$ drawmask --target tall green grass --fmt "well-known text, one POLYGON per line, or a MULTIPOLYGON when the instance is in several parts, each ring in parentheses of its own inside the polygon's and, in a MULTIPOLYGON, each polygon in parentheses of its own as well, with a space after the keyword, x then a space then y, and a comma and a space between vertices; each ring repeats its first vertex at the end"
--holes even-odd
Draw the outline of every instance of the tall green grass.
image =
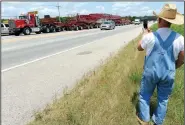
MULTIPOLYGON (((144 52, 138 52, 136 48, 138 42, 141 38, 141 35, 138 38, 130 42, 126 48, 121 49, 117 55, 108 59, 107 63, 101 66, 97 69, 83 78, 77 85, 70 93, 66 94, 60 99, 55 101, 53 104, 46 107, 44 111, 36 113, 35 118, 29 125, 138 125, 135 115, 137 109, 138 103, 138 92, 143 69, 144 52)), ((184 125, 184 67, 182 67, 177 70, 174 90, 169 102, 167 115, 164 125, 184 125)), ((183 35, 184 31, 184 26, 177 26, 173 25, 172 28, 178 32, 183 35)), ((155 107, 156 101, 156 92, 151 101, 151 111, 153 111, 155 107)), ((156 24, 151 29, 156 31, 156 24)))

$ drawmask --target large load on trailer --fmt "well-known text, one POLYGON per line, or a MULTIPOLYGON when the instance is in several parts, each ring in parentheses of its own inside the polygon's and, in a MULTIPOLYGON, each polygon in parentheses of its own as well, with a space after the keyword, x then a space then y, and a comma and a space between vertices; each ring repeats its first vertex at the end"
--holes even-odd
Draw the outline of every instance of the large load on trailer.
POLYGON ((54 31, 59 32, 63 30, 64 30, 65 24, 61 22, 58 21, 58 18, 54 17, 56 18, 52 18, 48 15, 45 15, 43 19, 42 17, 40 20, 40 24, 42 28, 41 30, 43 33, 56 32, 54 31))
POLYGON ((65 29, 68 30, 77 30, 88 29, 93 28, 91 22, 88 18, 88 15, 79 15, 77 14, 76 16, 71 18, 67 21, 65 23, 65 29))
POLYGON ((9 22, 10 30, 14 32, 14 34, 18 36, 19 35, 22 33, 25 35, 28 35, 35 31, 36 34, 40 34, 41 32, 46 33, 55 32, 59 32, 63 30, 79 30, 86 29, 99 28, 102 23, 106 21, 114 21, 116 26, 124 25, 126 24, 130 24, 130 21, 128 20, 122 19, 121 16, 108 14, 101 13, 97 13, 86 15, 82 15, 76 14, 78 15, 69 18, 63 22, 59 21, 59 17, 50 17, 50 15, 45 15, 44 18, 39 19, 37 10, 33 12, 28 12, 28 14, 26 14, 19 16, 19 19, 10 19, 9 22))

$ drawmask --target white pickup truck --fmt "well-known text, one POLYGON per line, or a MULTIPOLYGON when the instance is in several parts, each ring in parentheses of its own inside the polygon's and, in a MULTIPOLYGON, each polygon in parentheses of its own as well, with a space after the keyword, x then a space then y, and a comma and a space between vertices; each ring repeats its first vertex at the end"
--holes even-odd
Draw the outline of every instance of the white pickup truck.
POLYGON ((7 35, 8 34, 9 36, 9 25, 7 24, 1 23, 1 34, 4 34, 2 35, 6 34, 7 35))
POLYGON ((142 24, 141 23, 140 19, 135 19, 134 22, 135 26, 136 25, 142 24))

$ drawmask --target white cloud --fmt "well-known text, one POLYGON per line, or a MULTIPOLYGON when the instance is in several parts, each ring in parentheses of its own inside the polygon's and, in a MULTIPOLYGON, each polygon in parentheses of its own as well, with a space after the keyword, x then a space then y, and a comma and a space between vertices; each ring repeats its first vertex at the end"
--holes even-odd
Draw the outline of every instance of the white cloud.
POLYGON ((133 15, 133 11, 137 11, 139 7, 139 5, 143 4, 143 2, 117 2, 113 4, 112 7, 112 13, 116 13, 116 14, 124 16, 133 15))
POLYGON ((96 8, 102 10, 100 11, 105 11, 105 10, 104 6, 96 6, 96 8))
POLYGON ((122 10, 127 11, 131 9, 131 7, 126 7, 126 8, 122 10))
POLYGON ((131 3, 131 2, 117 2, 111 6, 114 8, 126 7, 132 4, 131 3))
POLYGON ((134 3, 136 5, 140 5, 144 3, 142 2, 138 2, 134 3))
POLYGON ((148 10, 147 13, 147 15, 152 15, 153 14, 153 10, 148 10))
POLYGON ((145 6, 146 7, 142 7, 141 10, 145 11, 143 10, 149 10, 149 7, 145 6))
POLYGON ((131 6, 129 7, 133 6, 137 6, 143 4, 143 2, 116 2, 111 6, 114 8, 119 8, 128 7, 131 6))
MULTIPOLYGON (((3 11, 2 12, 2 18, 4 18, 8 16, 13 17, 18 16, 22 13, 26 13, 32 11, 38 11, 38 13, 41 18, 45 15, 49 15, 53 17, 57 16, 59 15, 56 5, 57 7, 57 2, 3 2, 2 7, 3 11)), ((72 7, 68 7, 69 2, 63 2, 58 4, 61 6, 60 11, 60 15, 62 16, 67 15, 67 10, 69 10, 70 11, 72 7)))
POLYGON ((74 7, 77 8, 79 8, 87 4, 86 2, 82 3, 75 3, 74 7))
POLYGON ((119 9, 120 8, 114 8, 111 10, 115 11, 119 9))
POLYGON ((159 13, 160 11, 160 9, 155 10, 156 13, 159 13))
POLYGON ((3 9, 2 13, 1 17, 2 15, 2 18, 16 18, 14 17, 21 15, 19 14, 25 11, 25 9, 23 8, 17 8, 13 6, 8 6, 1 8, 3 9))
POLYGON ((84 9, 80 11, 80 14, 89 14, 91 12, 85 9, 84 9))
POLYGON ((20 2, 2 2, 4 5, 4 3, 9 4, 20 4, 20 2))

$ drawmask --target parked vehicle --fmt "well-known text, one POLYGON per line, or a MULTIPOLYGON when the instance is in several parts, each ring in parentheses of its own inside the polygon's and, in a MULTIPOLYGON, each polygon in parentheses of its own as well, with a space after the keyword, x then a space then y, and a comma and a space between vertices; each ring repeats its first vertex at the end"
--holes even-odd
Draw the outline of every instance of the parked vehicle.
POLYGON ((9 35, 9 25, 7 24, 1 23, 1 34, 6 35, 4 34, 9 35))
POLYGON ((106 29, 109 30, 115 29, 115 22, 113 21, 106 21, 102 23, 100 27, 101 31, 102 30, 106 29))
POLYGON ((137 25, 141 24, 141 23, 140 19, 135 19, 134 24, 137 25))

